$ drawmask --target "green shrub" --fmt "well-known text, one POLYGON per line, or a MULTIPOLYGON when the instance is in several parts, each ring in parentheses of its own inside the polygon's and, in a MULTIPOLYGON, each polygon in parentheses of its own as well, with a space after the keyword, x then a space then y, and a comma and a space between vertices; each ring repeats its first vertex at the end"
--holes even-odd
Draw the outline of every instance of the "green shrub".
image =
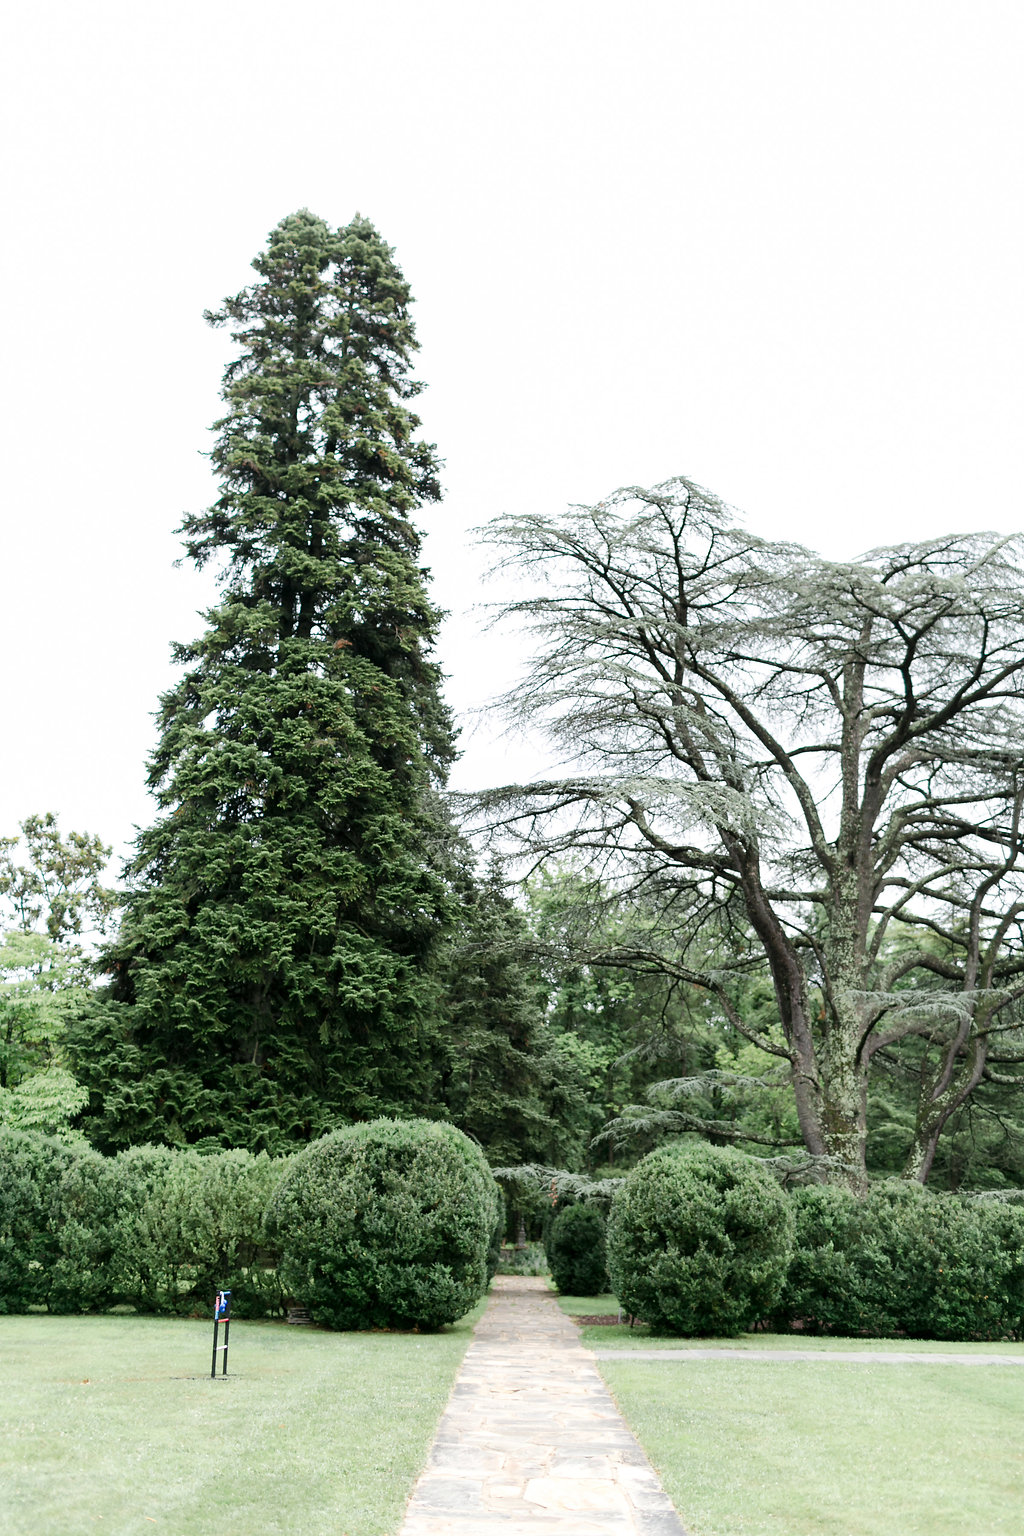
POLYGON ((886 1337, 903 1336, 944 1340, 998 1338, 1020 1334, 1024 1315, 1024 1211, 930 1192, 915 1183, 890 1179, 872 1186, 863 1201, 837 1188, 802 1189, 791 1197, 796 1223, 793 1260, 774 1318, 784 1326, 797 1321, 818 1331, 886 1337))
POLYGON ((112 1174, 113 1159, 94 1154, 89 1160, 80 1160, 67 1169, 61 1181, 58 1243, 48 1303, 50 1310, 59 1313, 74 1313, 98 1310, 111 1305, 111 1249, 114 1220, 117 1213, 118 1189, 112 1174))
POLYGON ((592 1204, 577 1203, 566 1207, 556 1217, 551 1226, 546 1249, 552 1277, 559 1291, 564 1295, 587 1296, 602 1294, 608 1287, 606 1248, 606 1221, 600 1210, 592 1204))
POLYGON ((985 1198, 969 1202, 979 1218, 986 1245, 999 1252, 1002 1262, 1001 1277, 1004 1329, 998 1336, 1024 1338, 1024 1205, 985 1198))
POLYGON ((774 1324, 785 1329, 797 1320, 806 1330, 817 1333, 856 1333, 861 1313, 859 1276, 853 1259, 860 1206, 855 1196, 845 1189, 828 1186, 812 1186, 795 1190, 789 1198, 795 1222, 792 1256, 782 1293, 772 1315, 774 1324))
POLYGON ((770 1172, 753 1159, 728 1148, 674 1145, 655 1150, 633 1169, 613 1198, 608 1228, 608 1251, 611 1282, 623 1308, 648 1322, 654 1331, 689 1336, 725 1336, 737 1333, 769 1313, 778 1300, 791 1256, 793 1221, 790 1205, 770 1172))
POLYGON ((175 1189, 185 1261, 190 1282, 186 1300, 192 1310, 209 1308, 216 1290, 230 1289, 232 1313, 236 1318, 278 1315, 284 1311, 284 1297, 277 1271, 277 1255, 267 1241, 264 1225, 265 1211, 289 1164, 289 1159, 273 1159, 266 1153, 253 1154, 240 1149, 199 1157, 175 1189))
POLYGON ((1008 1259, 1005 1250, 991 1239, 986 1220, 975 1205, 953 1195, 933 1194, 916 1184, 889 1179, 871 1188, 860 1209, 852 1258, 859 1275, 860 1329, 879 1336, 904 1333, 916 1337, 948 1340, 999 1337, 1020 1327, 1007 1293, 1008 1259))
POLYGON ((29 1307, 47 1305, 59 1250, 61 1181, 70 1168, 98 1165, 103 1161, 85 1147, 68 1144, 42 1135, 0 1127, 0 1313, 24 1313, 29 1307))
POLYGON ((74 1312, 128 1304, 140 1311, 184 1314, 208 1311, 216 1289, 231 1288, 234 1316, 277 1315, 283 1310, 283 1298, 274 1267, 275 1256, 265 1248, 263 1213, 287 1163, 237 1150, 204 1157, 187 1149, 143 1146, 68 1171, 61 1184, 61 1227, 50 1302, 51 1310, 74 1312))
POLYGON ((408 1327, 436 1328, 461 1318, 486 1289, 488 1251, 497 1216, 494 1181, 481 1150, 455 1127, 442 1122, 378 1120, 333 1132, 296 1155, 268 1210, 268 1230, 280 1249, 280 1272, 286 1291, 308 1308, 313 1318, 335 1328, 408 1327))
POLYGON ((106 1159, 94 1208, 94 1233, 105 1262, 107 1304, 130 1305, 144 1313, 189 1310, 182 1300, 190 1288, 190 1269, 181 1215, 187 1185, 197 1176, 200 1159, 196 1153, 162 1146, 141 1145, 106 1159))

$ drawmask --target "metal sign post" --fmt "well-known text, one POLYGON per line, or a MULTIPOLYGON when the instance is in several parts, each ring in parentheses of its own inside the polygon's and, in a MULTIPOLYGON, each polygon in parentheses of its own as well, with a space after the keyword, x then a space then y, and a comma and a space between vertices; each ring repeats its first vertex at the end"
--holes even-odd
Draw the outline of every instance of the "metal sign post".
POLYGON ((230 1290, 217 1292, 214 1313, 214 1330, 211 1375, 212 1379, 216 1377, 217 1355, 219 1351, 223 1351, 222 1375, 227 1375, 228 1346, 230 1322, 230 1290), (221 1318, 224 1322, 224 1344, 218 1344, 218 1337, 221 1318))

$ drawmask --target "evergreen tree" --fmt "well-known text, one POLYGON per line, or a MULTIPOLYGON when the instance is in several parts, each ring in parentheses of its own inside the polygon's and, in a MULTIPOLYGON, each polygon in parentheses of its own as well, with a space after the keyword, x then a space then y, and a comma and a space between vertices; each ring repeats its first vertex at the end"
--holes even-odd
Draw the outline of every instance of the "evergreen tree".
POLYGON ((459 924, 444 959, 442 1007, 446 1022, 441 1055, 441 1102, 456 1125, 479 1141, 493 1163, 504 1164, 546 1160, 555 1155, 561 1132, 550 1111, 552 1066, 536 973, 524 958, 529 939, 525 919, 506 894, 496 869, 479 883, 465 865, 456 875, 461 897, 459 924))
POLYGON ((409 288, 376 230, 361 216, 337 232, 304 210, 283 220, 254 264, 259 279, 207 319, 230 326, 240 354, 226 369, 214 461, 223 491, 211 509, 184 521, 185 548, 197 565, 222 561, 221 597, 200 640, 175 651, 187 672, 161 700, 159 740, 148 775, 161 815, 139 838, 123 927, 105 956, 110 1001, 81 1023, 72 1040, 79 1072, 94 1087, 94 1139, 109 1147, 140 1140, 207 1141, 272 1148, 317 1135, 338 1120, 420 1110, 431 1098, 436 1049, 430 957, 447 921, 448 890, 430 855, 441 825, 431 801, 453 755, 452 731, 431 652, 440 616, 429 600, 413 513, 440 496, 435 450, 416 436, 409 288))

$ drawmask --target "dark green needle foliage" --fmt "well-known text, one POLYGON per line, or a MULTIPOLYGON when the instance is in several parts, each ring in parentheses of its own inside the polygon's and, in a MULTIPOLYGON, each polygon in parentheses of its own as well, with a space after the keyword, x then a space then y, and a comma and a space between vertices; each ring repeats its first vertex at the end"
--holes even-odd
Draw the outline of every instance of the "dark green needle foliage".
POLYGON ((482 1146, 493 1164, 514 1164, 558 1158, 563 1134, 551 1111, 559 1090, 571 1091, 577 1085, 567 1078, 566 1066, 552 1051, 540 1005, 538 979, 528 960, 529 933, 524 917, 505 892, 496 869, 479 882, 465 866, 454 876, 461 907, 458 928, 444 955, 442 1009, 447 1022, 440 1062, 440 1099, 448 1116, 482 1146))
POLYGON ((175 652, 186 673, 160 703, 160 738, 149 769, 160 818, 139 837, 124 925, 105 962, 112 977, 109 1005, 79 1027, 72 1045, 80 1072, 94 1087, 92 1139, 108 1149, 138 1141, 201 1142, 277 1150, 345 1120, 414 1110, 430 1099, 433 1068, 431 955, 447 921, 447 889, 432 860, 439 822, 431 801, 452 757, 452 733, 431 651, 440 615, 429 601, 413 514, 438 497, 437 460, 408 404, 420 388, 408 375, 415 343, 408 286, 372 224, 359 217, 338 232, 304 210, 283 220, 254 264, 259 279, 207 319, 230 328, 240 350, 224 374, 224 413, 212 457, 223 491, 210 510, 184 520, 185 548, 195 563, 221 566, 221 597, 200 640, 175 652))

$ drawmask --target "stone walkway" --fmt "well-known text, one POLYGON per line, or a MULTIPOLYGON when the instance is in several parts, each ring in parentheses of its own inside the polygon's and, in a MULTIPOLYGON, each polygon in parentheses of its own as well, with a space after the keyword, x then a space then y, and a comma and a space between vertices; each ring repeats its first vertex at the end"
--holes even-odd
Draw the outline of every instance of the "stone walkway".
POLYGON ((684 1528, 640 1446, 624 1422, 570 1319, 560 1310, 542 1278, 495 1277, 491 1299, 464 1359, 423 1473, 413 1492, 399 1536, 629 1536, 685 1536, 684 1528))

